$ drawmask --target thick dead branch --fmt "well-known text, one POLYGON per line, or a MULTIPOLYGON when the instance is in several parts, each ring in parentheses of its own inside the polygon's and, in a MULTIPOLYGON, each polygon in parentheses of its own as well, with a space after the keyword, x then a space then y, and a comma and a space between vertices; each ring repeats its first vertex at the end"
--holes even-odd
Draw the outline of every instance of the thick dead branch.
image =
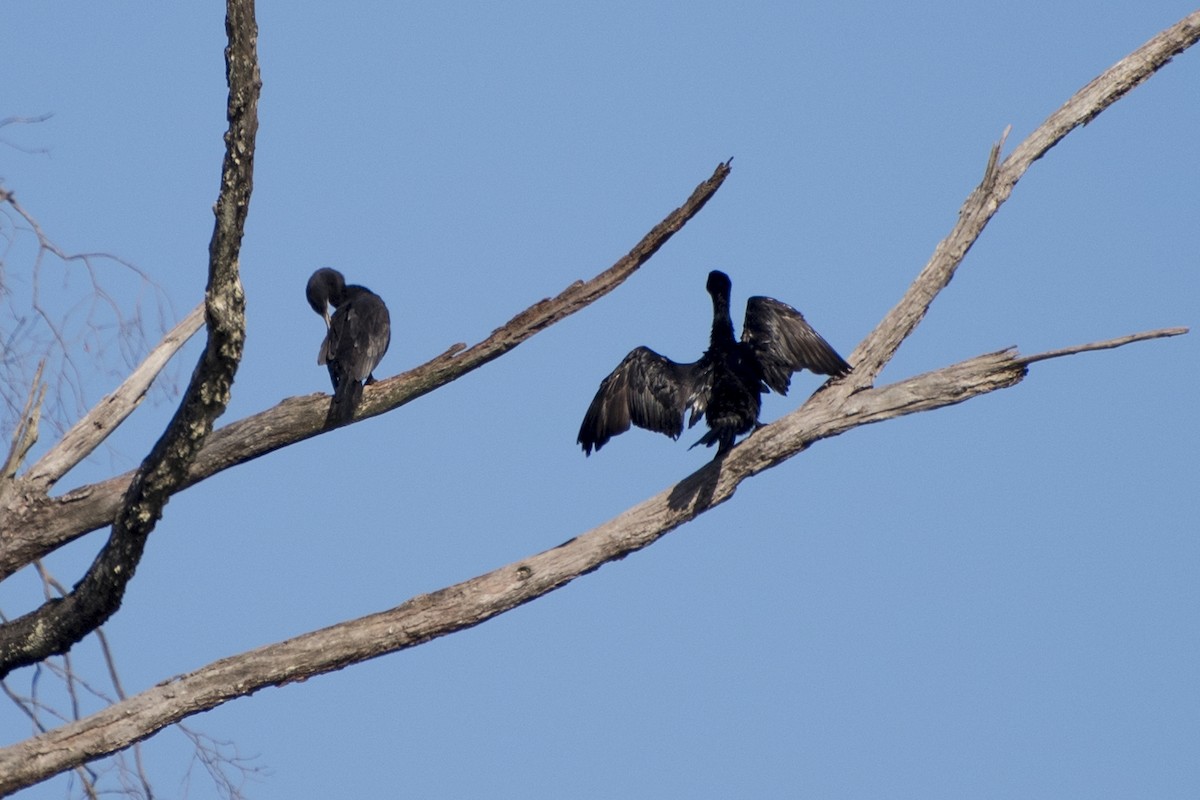
MULTIPOLYGON (((721 460, 712 462, 672 488, 632 508, 607 523, 557 547, 448 588, 413 598, 396 608, 222 660, 159 685, 83 720, 0 750, 0 793, 11 792, 150 736, 165 725, 268 686, 286 684, 409 647, 475 625, 547 593, 607 563, 644 548, 677 527, 732 496, 741 481, 802 451, 814 442, 866 424, 957 403, 1020 382, 1032 361, 1055 357, 1055 352, 1024 358, 1008 349, 878 388, 868 386, 920 319, 990 218, 1031 163, 1074 127, 1086 122, 1200 36, 1200 11, 1161 34, 1091 84, 1045 123, 999 167, 1000 146, 996 146, 983 182, 963 207, 960 220, 903 299, 851 356, 857 372, 818 391, 802 408, 755 433, 721 460)), ((379 413, 403 377, 368 394, 365 413, 379 413)), ((318 425, 325 406, 318 398, 300 398, 304 415, 318 425)), ((443 357, 417 370, 428 376, 450 369, 455 357, 443 357)), ((1115 340, 1060 351, 1066 353, 1117 346, 1115 340)), ((519 316, 507 326, 527 330, 533 324, 519 316)), ((502 353, 507 348, 500 331, 489 338, 502 353)), ((415 396, 430 390, 416 381, 406 387, 415 396)), ((1127 337, 1130 342, 1171 332, 1158 332, 1127 337)))
MULTIPOLYGON (((168 681, 87 718, 0 751, 0 793, 9 792, 130 745, 177 721, 265 687, 287 684, 410 647, 471 627, 548 593, 606 564, 642 549, 691 519, 731 497, 741 481, 806 449, 810 444, 859 426, 955 404, 1018 383, 1026 373, 1025 359, 1009 348, 879 388, 860 390, 847 405, 832 400, 829 391, 818 391, 803 408, 760 430, 732 451, 726 459, 709 463, 673 488, 660 493, 606 523, 559 546, 447 588, 412 598, 394 609, 336 625, 212 663, 196 671, 168 681)), ((1118 346, 1115 340, 1068 349, 1063 353, 1118 346)), ((1130 342, 1172 333, 1161 331, 1124 338, 1130 342)))
MULTIPOLYGON (((728 163, 720 164, 709 179, 699 184, 684 204, 670 213, 617 262, 590 280, 574 282, 557 296, 539 301, 512 318, 483 341, 466 350, 459 344, 421 366, 367 387, 356 417, 360 419, 386 413, 462 376, 500 356, 547 327, 594 302, 620 285, 705 206, 731 172, 728 163)), ((129 473, 76 489, 56 499, 34 495, 0 521, 0 579, 79 536, 110 523, 134 473, 129 473)), ((325 432, 324 422, 329 403, 327 394, 289 398, 272 408, 215 431, 190 466, 179 489, 185 488, 228 468, 325 432)))
POLYGON ((711 177, 699 185, 683 205, 673 211, 640 240, 631 251, 606 270, 588 281, 576 281, 555 297, 541 300, 518 314, 483 341, 456 354, 454 350, 400 376, 374 384, 373 391, 364 392, 364 399, 356 417, 361 418, 378 415, 429 392, 506 353, 535 334, 583 308, 615 289, 647 261, 704 206, 720 187, 730 172, 729 161, 718 165, 711 177))
POLYGON ((136 570, 147 539, 162 514, 163 507, 184 480, 187 469, 210 432, 214 421, 225 409, 242 351, 245 331, 244 298, 239 278, 238 258, 251 191, 260 81, 256 49, 257 30, 251 0, 228 0, 226 26, 229 42, 226 52, 229 127, 225 136, 226 148, 210 252, 205 311, 209 339, 176 414, 131 481, 115 519, 110 537, 83 578, 67 596, 50 600, 34 611, 0 626, 0 679, 14 669, 64 652, 106 620, 120 605, 124 591, 136 570))

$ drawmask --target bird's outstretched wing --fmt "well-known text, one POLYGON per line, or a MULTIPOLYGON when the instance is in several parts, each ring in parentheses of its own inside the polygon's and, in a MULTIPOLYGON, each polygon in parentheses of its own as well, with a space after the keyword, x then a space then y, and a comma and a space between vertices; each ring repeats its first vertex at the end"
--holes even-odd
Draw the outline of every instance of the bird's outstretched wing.
POLYGON ((787 394, 792 373, 804 369, 817 373, 834 376, 841 376, 851 372, 851 367, 807 322, 801 313, 791 306, 769 297, 755 296, 748 299, 741 340, 753 349, 761 367, 766 385, 780 394, 787 394))
POLYGON ((645 347, 638 347, 629 353, 611 374, 604 379, 585 415, 576 441, 589 456, 593 449, 597 451, 613 437, 628 430, 633 425, 678 439, 683 429, 685 410, 692 408, 692 424, 703 410, 703 398, 695 397, 694 378, 695 364, 679 364, 645 347))

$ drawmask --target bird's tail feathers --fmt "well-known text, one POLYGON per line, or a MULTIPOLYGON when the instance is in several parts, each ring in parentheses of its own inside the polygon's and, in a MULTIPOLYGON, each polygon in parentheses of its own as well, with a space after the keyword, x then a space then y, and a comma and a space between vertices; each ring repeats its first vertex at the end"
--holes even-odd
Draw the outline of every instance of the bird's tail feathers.
POLYGON ((339 382, 333 396, 327 418, 327 422, 338 425, 348 424, 352 420, 356 409, 362 397, 363 387, 361 382, 344 376, 339 382))

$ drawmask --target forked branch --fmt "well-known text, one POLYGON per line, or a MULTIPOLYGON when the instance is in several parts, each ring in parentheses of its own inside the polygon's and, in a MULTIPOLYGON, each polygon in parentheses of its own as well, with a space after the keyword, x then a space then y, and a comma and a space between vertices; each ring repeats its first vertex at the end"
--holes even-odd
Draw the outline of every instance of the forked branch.
POLYGON ((901 343, 918 325, 935 297, 951 280, 958 265, 1029 167, 1078 126, 1086 124, 1200 38, 1200 11, 1196 11, 1154 37, 1078 91, 1013 150, 1007 158, 998 162, 1004 139, 993 148, 982 182, 967 199, 950 234, 938 244, 930 260, 899 302, 853 352, 849 360, 855 367, 855 374, 843 383, 844 391, 868 385, 895 353, 901 343))
POLYGON ((45 492, 68 471, 94 451, 139 405, 153 381, 183 344, 204 325, 204 305, 200 304, 175 326, 117 389, 105 397, 65 434, 24 476, 32 490, 45 492))
MULTIPOLYGON (((1052 357, 1052 353, 1023 359, 1010 349, 976 358, 883 387, 855 393, 851 408, 825 399, 830 393, 819 392, 801 409, 754 434, 722 461, 713 461, 676 486, 633 507, 607 523, 551 549, 433 593, 417 596, 394 608, 221 660, 159 685, 82 720, 0 751, 0 793, 10 792, 87 761, 120 750, 179 720, 264 688, 302 680, 417 645, 478 624, 561 587, 575 579, 645 547, 729 497, 743 480, 821 440, 858 426, 942 407, 1018 383, 1026 373, 1026 361, 1052 357)), ((1114 341, 1072 348, 1071 352, 1117 346, 1114 341)), ((1181 333, 1175 329, 1139 335, 1127 341, 1181 333)))
POLYGON ((238 260, 251 191, 260 81, 256 49, 257 32, 252 0, 228 0, 226 25, 229 38, 226 57, 229 92, 226 148, 211 244, 205 310, 209 339, 175 415, 128 485, 108 541, 84 576, 65 597, 53 598, 32 612, 0 625, 0 679, 15 669, 63 652, 103 623, 120 605, 126 587, 136 570, 146 542, 170 497, 184 481, 187 469, 211 431, 213 422, 225 409, 242 352, 245 328, 244 299, 239 278, 238 260))
MULTIPOLYGON (((697 186, 685 203, 671 212, 615 264, 588 281, 577 281, 553 298, 544 299, 525 309, 482 341, 468 349, 461 344, 411 370, 367 387, 357 419, 384 414, 444 385, 503 355, 535 334, 611 292, 640 267, 705 206, 731 172, 728 162, 718 165, 712 176, 697 186)), ((0 580, 64 544, 111 521, 135 473, 129 472, 99 483, 82 486, 54 500, 41 495, 26 500, 26 506, 0 520, 0 580)), ((324 424, 329 402, 326 394, 315 394, 285 399, 276 406, 215 431, 189 466, 179 491, 221 471, 327 431, 324 424)))
MULTIPOLYGON (((628 510, 607 523, 554 548, 451 587, 411 599, 396 608, 225 659, 159 685, 88 718, 0 751, 0 794, 16 790, 147 737, 168 724, 264 687, 295 681, 409 647, 475 625, 547 593, 607 563, 640 549, 732 495, 740 482, 821 440, 861 425, 953 404, 1021 382, 1030 363, 1065 354, 1183 332, 1173 328, 1024 358, 1007 349, 878 388, 869 384, 919 321, 987 223, 1029 165, 1073 128, 1087 121, 1200 37, 1199 11, 1158 36, 1087 86, 996 167, 1001 148, 996 148, 983 182, 964 205, 958 223, 901 301, 851 355, 857 372, 818 391, 803 407, 752 435, 720 461, 712 462, 676 486, 628 510)), ((420 369, 450 369, 446 356, 420 369)), ((372 394, 379 403, 392 396, 386 387, 372 394)), ((533 324, 519 316, 509 325, 524 329, 533 324)), ((319 416, 319 409, 306 407, 304 414, 319 416)), ((379 413, 372 403, 365 413, 379 413)))

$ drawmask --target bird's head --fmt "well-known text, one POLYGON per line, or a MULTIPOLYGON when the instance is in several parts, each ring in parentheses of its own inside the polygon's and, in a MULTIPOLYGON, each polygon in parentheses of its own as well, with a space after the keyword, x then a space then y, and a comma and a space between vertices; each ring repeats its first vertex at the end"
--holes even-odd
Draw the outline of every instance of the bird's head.
POLYGON ((345 290, 345 283, 343 275, 337 270, 330 268, 322 268, 317 270, 311 275, 306 287, 306 297, 310 306, 318 315, 322 316, 328 326, 330 319, 328 306, 332 304, 335 308, 342 302, 345 290))
POLYGON ((707 292, 714 296, 728 296, 731 291, 731 280, 727 274, 718 270, 714 270, 709 273, 706 286, 707 292))

